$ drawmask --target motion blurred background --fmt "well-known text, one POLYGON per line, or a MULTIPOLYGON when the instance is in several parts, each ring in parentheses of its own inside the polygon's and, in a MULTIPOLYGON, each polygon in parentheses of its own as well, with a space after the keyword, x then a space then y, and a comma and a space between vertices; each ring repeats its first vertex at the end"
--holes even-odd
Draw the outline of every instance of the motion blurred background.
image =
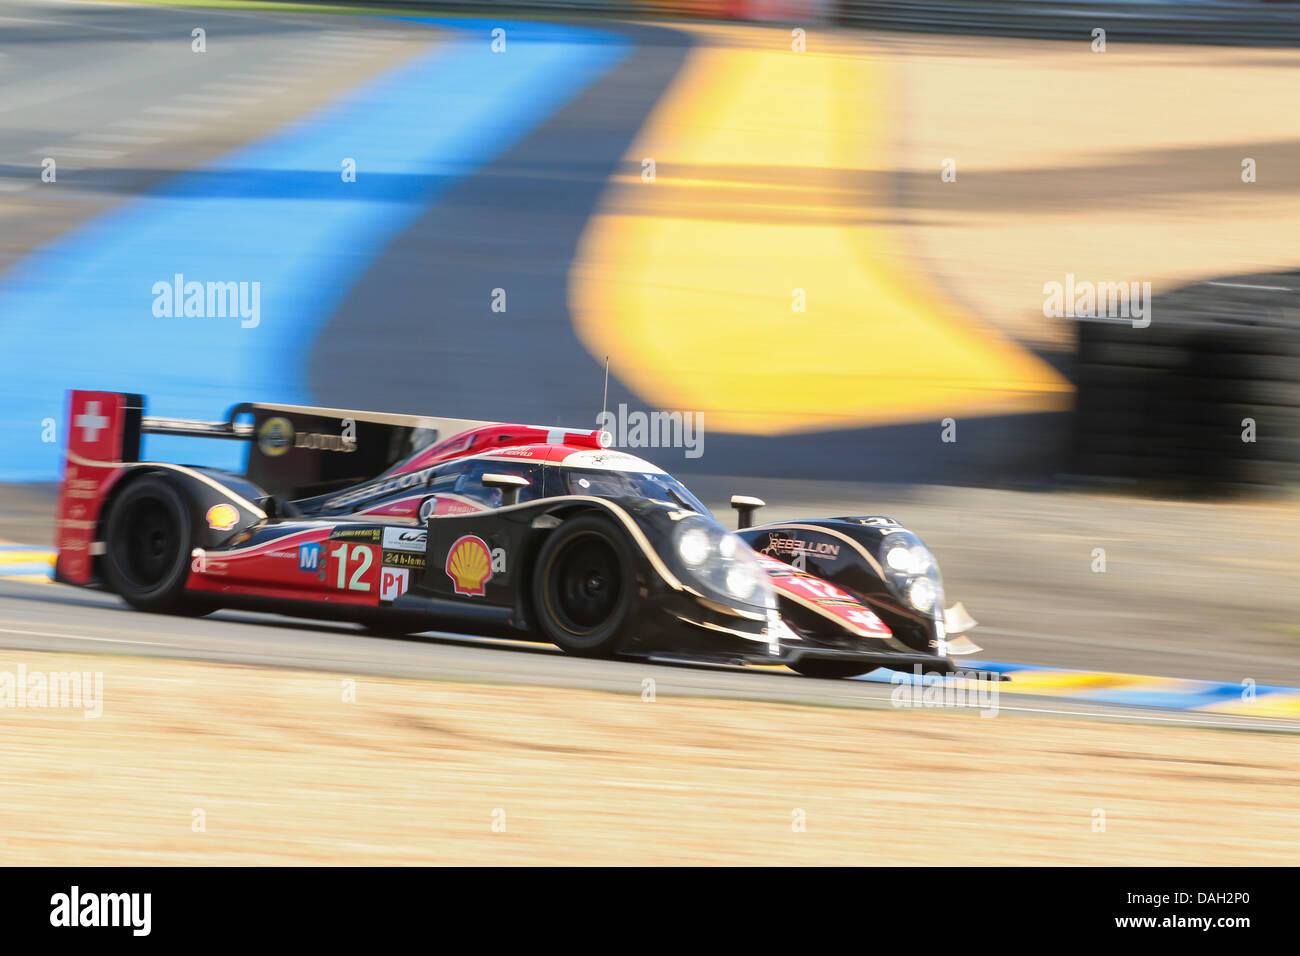
MULTIPOLYGON (((1300 9, 1296 5, 1006 2, 566 3, 454 4, 441 14, 404 4, 115 5, 4 0, 0 125, 0 481, 12 483, 0 538, 45 546, 69 386, 143 392, 154 414, 219 419, 237 402, 257 400, 591 427, 604 404, 621 416, 679 411, 697 435, 650 435, 643 452, 720 502, 732 491, 760 491, 776 506, 900 512, 945 551, 951 589, 1018 607, 1002 620, 1004 657, 1025 653, 1077 664, 1096 640, 1143 646, 1154 631, 1217 648, 1226 626, 1292 674, 1300 598, 1291 571, 1291 510, 1154 506, 1142 496, 1287 494, 1300 456, 1300 362, 1294 269, 1300 217, 1300 83, 1300 9), (1146 324, 1048 315, 1048 288, 1073 283, 1149 288, 1146 324), (181 281, 259 287, 255 318, 159 316, 157 288, 181 281), (1092 551, 1109 546, 1114 574, 1095 573, 1092 551), (1237 522, 1260 522, 1258 535, 1214 531, 1237 522)), ((238 468, 243 451, 220 443, 153 436, 145 454, 238 468)))
MULTIPOLYGON (((1297 171, 1295 51, 1271 45, 1300 37, 1295 6, 1096 3, 520 3, 516 12, 554 17, 507 20, 497 4, 460 3, 454 16, 425 16, 418 7, 355 5, 377 16, 326 16, 310 5, 225 4, 201 7, 5 2, 0 313, 5 481, 54 481, 60 443, 42 440, 41 420, 62 421, 62 392, 72 384, 144 392, 156 413, 215 418, 246 399, 587 425, 602 408, 604 357, 610 357, 610 408, 681 410, 700 417, 706 444, 658 452, 665 465, 685 473, 1022 486, 1076 471, 1149 478, 1134 461, 1094 461, 1087 438, 1109 439, 1111 453, 1160 413, 1139 386, 1162 362, 1149 330, 1106 329, 1116 341, 1099 363, 1133 368, 1086 434, 1070 442, 1082 322, 1044 315, 1045 283, 1150 283, 1160 331, 1196 307, 1217 316, 1294 317, 1294 295, 1283 273, 1295 266, 1297 171), (156 282, 259 283, 259 322, 155 316, 156 282), (703 19, 622 20, 623 16, 693 14, 703 19), (943 419, 958 421, 954 440, 940 441, 943 419), (944 34, 863 29, 921 26, 944 34)), ((1229 455, 1294 462, 1295 420, 1283 415, 1245 444, 1231 420, 1229 455)), ((1295 405, 1295 373, 1278 368, 1268 404, 1295 405)), ((1221 477, 1275 483, 1281 471, 1262 466, 1221 477)))
MULTIPOLYGON (((949 590, 984 625, 972 635, 992 660, 1234 682, 1300 686, 1300 516, 1294 497, 1300 453, 1300 111, 1300 4, 1018 0, 721 0, 717 2, 293 3, 112 4, 0 0, 0 538, 29 549, 49 546, 69 387, 144 393, 151 414, 219 420, 238 401, 268 401, 594 428, 598 413, 680 412, 697 426, 699 441, 638 450, 687 481, 723 517, 730 492, 762 495, 772 519, 801 513, 893 513, 932 545, 949 590), (160 316, 157 286, 189 281, 257 284, 258 310, 245 316, 160 316), (1051 284, 1150 288, 1146 318, 1048 314, 1051 284)), ((237 449, 155 435, 146 455, 238 467, 237 449)))

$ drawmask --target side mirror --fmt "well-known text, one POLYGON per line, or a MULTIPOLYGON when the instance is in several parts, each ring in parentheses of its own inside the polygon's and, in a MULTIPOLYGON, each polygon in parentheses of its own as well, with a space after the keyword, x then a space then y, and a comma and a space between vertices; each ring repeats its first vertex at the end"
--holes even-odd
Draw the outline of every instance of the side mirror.
POLYGON ((521 476, 506 474, 484 474, 480 480, 484 487, 501 489, 502 495, 502 507, 516 504, 521 490, 529 486, 531 481, 521 476))
POLYGON ((731 505, 738 513, 737 526, 738 530, 747 528, 751 526, 754 513, 760 508, 765 506, 765 501, 756 497, 733 495, 730 500, 731 505))

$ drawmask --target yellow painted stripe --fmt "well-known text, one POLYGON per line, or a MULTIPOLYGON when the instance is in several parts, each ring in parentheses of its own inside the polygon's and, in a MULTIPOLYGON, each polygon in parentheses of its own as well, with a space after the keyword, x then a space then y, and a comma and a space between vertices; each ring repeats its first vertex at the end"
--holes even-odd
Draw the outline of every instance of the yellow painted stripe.
POLYGON ((886 104, 891 96, 881 61, 860 48, 793 54, 787 34, 737 28, 735 45, 698 45, 626 156, 637 169, 654 159, 655 181, 614 182, 584 234, 571 273, 571 306, 580 339, 595 357, 609 356, 616 373, 644 398, 659 407, 705 412, 710 428, 743 433, 787 432, 1066 407, 1070 386, 1045 363, 944 299, 906 257, 906 237, 889 222, 888 197, 868 193, 865 171, 893 169, 886 104), (796 290, 804 290, 806 312, 794 311, 796 290))
MULTIPOLYGON (((51 579, 47 574, 6 574, 5 569, 44 563, 53 568, 58 554, 49 549, 26 548, 22 550, 0 550, 0 579, 28 583, 49 583, 51 579)), ((11 542, 0 540, 0 546, 11 542)))
POLYGON ((1166 686, 1179 682, 1161 678, 1115 673, 1096 672, 1044 671, 1033 670, 1011 672, 1009 689, 1017 693, 1056 693, 1062 691, 1083 691, 1126 688, 1137 686, 1166 686))
POLYGON ((1208 706, 1200 709, 1207 712, 1258 717, 1287 718, 1300 718, 1300 694, 1282 694, 1263 694, 1250 701, 1235 701, 1208 706))
POLYGON ((56 557, 54 552, 46 550, 33 550, 29 551, 0 551, 0 570, 7 565, 31 564, 44 562, 53 565, 56 557))

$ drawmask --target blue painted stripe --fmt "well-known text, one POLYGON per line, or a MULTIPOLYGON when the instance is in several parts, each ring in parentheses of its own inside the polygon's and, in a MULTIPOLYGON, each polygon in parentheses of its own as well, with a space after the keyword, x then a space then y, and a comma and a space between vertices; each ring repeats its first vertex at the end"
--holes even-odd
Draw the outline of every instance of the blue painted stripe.
MULTIPOLYGON (((1225 697, 1216 687, 1207 693, 1172 692, 1159 688, 1145 689, 1129 687, 1129 688, 1061 694, 1076 699, 1123 706, 1152 707, 1167 709, 1194 710, 1225 702, 1225 697)), ((1233 699, 1240 699, 1242 690, 1240 686, 1233 686, 1233 699)), ((1009 687, 1015 690, 1013 682, 1009 687)))
MULTIPOLYGON (((454 28, 454 38, 373 79, 306 117, 93 219, 15 264, 0 287, 0 448, 0 480, 54 480, 59 474, 63 443, 41 443, 41 420, 66 421, 65 390, 72 387, 145 393, 157 415, 216 419, 241 400, 311 403, 304 364, 320 328, 369 264, 452 183, 495 158, 625 57, 629 43, 618 33, 549 24, 405 18, 454 28), (178 274, 190 281, 260 282, 260 325, 244 329, 239 318, 159 318, 154 315, 154 286, 178 274), (340 172, 345 156, 357 160, 357 182, 344 184, 340 172), (507 53, 493 54, 490 30, 507 29, 507 53)), ((145 456, 242 469, 244 449, 233 443, 155 436, 146 441, 145 456)))
POLYGON ((40 575, 51 578, 53 572, 52 568, 47 562, 38 564, 18 564, 12 565, 0 564, 0 578, 40 575))

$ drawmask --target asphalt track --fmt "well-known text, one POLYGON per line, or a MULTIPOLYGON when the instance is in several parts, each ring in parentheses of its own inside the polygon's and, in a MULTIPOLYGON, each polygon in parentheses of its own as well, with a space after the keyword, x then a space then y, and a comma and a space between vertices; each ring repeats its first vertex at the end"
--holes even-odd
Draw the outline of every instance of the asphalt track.
MULTIPOLYGON (((641 695, 644 681, 652 678, 658 700, 690 695, 845 707, 890 708, 894 686, 859 681, 812 680, 790 673, 733 667, 574 659, 549 646, 486 640, 436 632, 402 640, 370 636, 351 624, 299 621, 255 613, 221 612, 208 619, 183 620, 131 611, 113 596, 90 592, 52 592, 49 587, 0 581, 0 645, 16 649, 160 657, 454 682, 551 686, 641 695)), ((1226 727, 1300 733, 1300 722, 1227 715, 1196 714, 1017 695, 1010 684, 999 685, 998 713, 1137 721, 1156 725, 1226 727)))
MULTIPOLYGON (((1300 601, 1291 567, 1300 520, 1294 507, 1177 503, 1096 495, 1056 495, 983 489, 911 488, 901 493, 889 486, 830 485, 791 481, 767 482, 730 478, 693 479, 690 486, 723 522, 731 522, 726 496, 740 491, 768 501, 762 515, 772 520, 865 513, 893 515, 922 537, 940 560, 948 601, 961 601, 979 623, 972 636, 984 660, 1109 675, 1112 688, 1126 685, 1114 675, 1157 675, 1175 681, 1198 681, 1232 685, 1300 687, 1300 665, 1294 650, 1300 601), (1095 548, 1107 554, 1107 573, 1095 572, 1095 548), (1214 548, 1203 547, 1207 531, 1216 536, 1214 548)), ((55 490, 52 486, 0 490, 0 579, 48 573, 55 490)), ((65 593, 63 587, 46 587, 52 600, 65 593)))

